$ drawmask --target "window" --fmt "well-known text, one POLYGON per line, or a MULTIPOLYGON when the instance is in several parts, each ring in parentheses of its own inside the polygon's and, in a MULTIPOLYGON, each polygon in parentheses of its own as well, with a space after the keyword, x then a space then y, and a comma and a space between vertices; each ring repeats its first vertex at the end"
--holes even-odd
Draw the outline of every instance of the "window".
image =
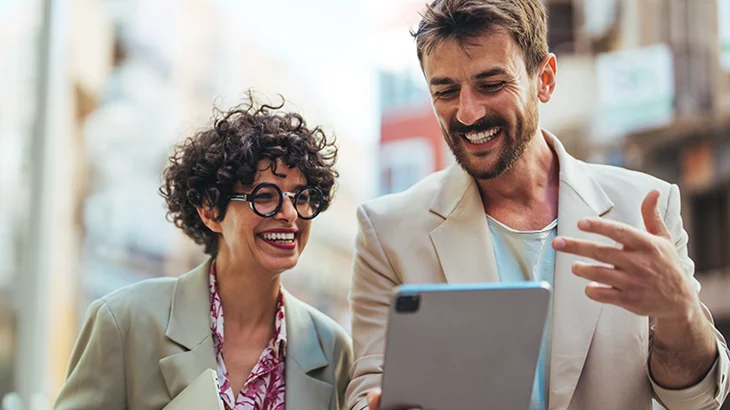
POLYGON ((730 267, 730 218, 729 189, 725 187, 710 192, 695 196, 692 200, 692 211, 693 233, 690 243, 694 252, 693 258, 698 272, 705 272, 730 267))
POLYGON ((420 78, 415 78, 408 72, 393 72, 381 71, 379 74, 379 83, 381 111, 385 112, 395 108, 405 108, 415 105, 429 104, 430 99, 429 95, 425 87, 425 82, 420 78))
POLYGON ((574 6, 570 3, 547 4, 548 16, 548 44, 551 51, 556 54, 571 54, 575 52, 574 6))
POLYGON ((384 143, 380 148, 380 194, 399 192, 405 190, 435 170, 435 153, 430 140, 424 137, 410 137, 384 143))

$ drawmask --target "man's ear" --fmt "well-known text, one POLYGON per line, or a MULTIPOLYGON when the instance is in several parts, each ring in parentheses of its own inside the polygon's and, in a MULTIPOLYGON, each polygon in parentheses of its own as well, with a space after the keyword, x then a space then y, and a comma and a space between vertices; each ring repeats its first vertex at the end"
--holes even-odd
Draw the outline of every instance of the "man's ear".
POLYGON ((208 205, 204 205, 196 208, 199 216, 205 225, 212 231, 217 233, 221 233, 222 229, 220 223, 217 218, 218 212, 216 208, 209 207, 208 205))
POLYGON ((557 74, 557 67, 556 56, 550 52, 540 64, 538 69, 540 70, 538 74, 539 83, 538 96, 539 100, 543 103, 549 102, 554 91, 555 90, 557 74))

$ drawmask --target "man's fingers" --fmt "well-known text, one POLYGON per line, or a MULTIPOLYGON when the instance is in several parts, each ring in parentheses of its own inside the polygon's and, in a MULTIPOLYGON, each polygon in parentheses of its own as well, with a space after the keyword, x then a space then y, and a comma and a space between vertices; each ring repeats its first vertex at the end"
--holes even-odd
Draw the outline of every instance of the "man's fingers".
POLYGON ((592 282, 586 287, 585 292, 588 297, 596 302, 610 304, 618 306, 621 306, 621 292, 617 289, 613 287, 595 282, 592 282))
MULTIPOLYGON (((367 394, 367 399, 369 410, 379 410, 380 400, 382 393, 381 389, 374 389, 367 394)), ((404 409, 405 410, 422 410, 422 407, 412 407, 414 408, 404 409)))
POLYGON ((613 287, 618 289, 622 289, 629 285, 630 278, 627 276, 625 272, 609 267, 579 262, 575 262, 572 266, 573 273, 580 277, 584 278, 590 281, 599 283, 613 287))
POLYGON ((553 241, 553 248, 558 251, 572 254, 589 258, 596 261, 619 267, 625 267, 626 264, 625 251, 616 247, 596 243, 592 241, 558 236, 553 241))
POLYGON ((626 247, 635 249, 640 248, 650 243, 650 237, 647 233, 626 224, 606 219, 596 218, 585 218, 578 221, 578 228, 585 232, 595 233, 610 238, 626 247))
POLYGON ((645 198, 642 203, 641 210, 644 223, 646 228, 649 233, 667 238, 672 238, 667 228, 659 211, 658 206, 659 192, 656 190, 652 190, 645 198))
POLYGON ((367 394, 367 400, 369 408, 369 410, 379 410, 380 398, 382 393, 380 389, 376 389, 371 391, 367 394))

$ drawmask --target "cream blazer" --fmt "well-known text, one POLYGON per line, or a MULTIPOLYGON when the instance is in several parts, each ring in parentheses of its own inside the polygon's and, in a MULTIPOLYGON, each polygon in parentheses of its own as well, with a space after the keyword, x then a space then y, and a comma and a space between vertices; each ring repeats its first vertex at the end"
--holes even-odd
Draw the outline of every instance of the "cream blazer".
MULTIPOLYGON (((365 393, 380 385, 389 299, 395 286, 406 283, 451 283, 500 281, 482 201, 475 181, 456 164, 446 170, 429 176, 405 192, 376 199, 358 208, 359 229, 350 297, 355 361, 347 394, 348 409, 366 408, 365 393)), ((558 252, 555 263, 553 332, 550 373, 549 410, 650 410, 652 395, 672 410, 717 409, 728 392, 730 362, 727 345, 721 335, 717 333, 719 357, 709 374, 700 384, 685 390, 671 391, 663 389, 652 382, 647 372, 650 320, 614 306, 601 304, 588 299, 583 290, 589 282, 571 273, 571 265, 582 258, 558 252)), ((583 232, 577 228, 577 220, 586 217, 598 217, 619 221, 645 230, 640 210, 643 198, 654 188, 661 192, 659 205, 688 275, 694 275, 694 265, 687 252, 688 237, 682 226, 679 191, 677 187, 645 174, 610 166, 590 164, 572 158, 553 134, 542 132, 559 159, 560 171, 558 223, 558 234, 613 244, 612 240, 583 232)))
MULTIPOLYGON (((178 278, 160 278, 143 281, 113 293, 92 303, 70 360, 67 379, 56 400, 54 409, 65 410, 144 410, 161 409, 207 368, 217 369, 210 324, 209 261, 178 278)), ((286 311, 287 353, 285 364, 286 410, 336 410, 344 408, 344 393, 349 380, 348 373, 352 359, 351 342, 346 332, 331 319, 284 291, 286 311)))

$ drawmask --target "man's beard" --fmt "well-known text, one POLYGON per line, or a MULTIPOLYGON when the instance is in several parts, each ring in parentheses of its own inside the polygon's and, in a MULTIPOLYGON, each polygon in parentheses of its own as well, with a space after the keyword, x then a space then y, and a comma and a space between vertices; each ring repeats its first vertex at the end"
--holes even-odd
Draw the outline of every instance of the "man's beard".
POLYGON ((509 170, 526 150, 530 142, 537 132, 539 115, 537 98, 529 103, 524 116, 518 117, 516 122, 512 128, 503 117, 487 115, 468 127, 455 119, 449 126, 448 132, 444 130, 445 139, 453 153, 458 164, 475 179, 487 180, 497 178, 509 170), (473 162, 476 159, 496 154, 490 151, 480 154, 477 158, 466 152, 462 135, 474 132, 483 132, 495 127, 501 127, 500 138, 504 139, 501 152, 496 153, 497 159, 493 166, 487 169, 483 169, 473 162))

